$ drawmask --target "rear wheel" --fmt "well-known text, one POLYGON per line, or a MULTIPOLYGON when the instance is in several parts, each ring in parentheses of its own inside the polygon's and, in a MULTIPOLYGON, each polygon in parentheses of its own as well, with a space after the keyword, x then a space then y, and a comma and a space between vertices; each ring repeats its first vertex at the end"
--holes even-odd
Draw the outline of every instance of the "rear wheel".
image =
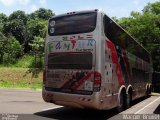
POLYGON ((118 113, 119 112, 122 112, 125 108, 125 96, 127 96, 123 93, 121 93, 119 99, 119 104, 117 108, 118 113))
POLYGON ((149 98, 151 95, 152 89, 152 85, 150 85, 149 90, 149 98))
POLYGON ((126 106, 127 108, 131 107, 132 99, 132 94, 130 93, 128 93, 126 99, 126 106))
POLYGON ((148 86, 146 90, 145 97, 148 98, 149 96, 149 91, 148 86))

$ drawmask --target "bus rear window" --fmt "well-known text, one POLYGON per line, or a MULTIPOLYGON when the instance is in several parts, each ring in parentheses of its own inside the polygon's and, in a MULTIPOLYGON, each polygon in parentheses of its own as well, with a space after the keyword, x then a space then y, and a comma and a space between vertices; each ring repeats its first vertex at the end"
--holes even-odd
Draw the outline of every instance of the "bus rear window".
POLYGON ((75 34, 91 32, 95 29, 96 25, 97 13, 95 12, 90 12, 88 13, 81 13, 77 14, 69 15, 58 17, 53 18, 49 20, 49 23, 48 32, 50 36, 63 35, 75 34))
POLYGON ((48 55, 48 69, 92 69, 92 53, 88 52, 84 52, 86 53, 52 53, 48 55))

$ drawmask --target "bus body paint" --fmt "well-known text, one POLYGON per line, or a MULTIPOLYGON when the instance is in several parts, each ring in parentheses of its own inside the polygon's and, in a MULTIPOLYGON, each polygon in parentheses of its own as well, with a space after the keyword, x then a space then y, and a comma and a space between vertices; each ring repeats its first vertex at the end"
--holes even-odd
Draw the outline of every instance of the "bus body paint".
POLYGON ((121 66, 120 66, 117 54, 114 44, 110 41, 108 40, 104 41, 106 42, 106 44, 110 50, 111 54, 112 61, 115 65, 116 63, 116 72, 118 79, 120 85, 124 85, 125 83, 121 68, 121 66))

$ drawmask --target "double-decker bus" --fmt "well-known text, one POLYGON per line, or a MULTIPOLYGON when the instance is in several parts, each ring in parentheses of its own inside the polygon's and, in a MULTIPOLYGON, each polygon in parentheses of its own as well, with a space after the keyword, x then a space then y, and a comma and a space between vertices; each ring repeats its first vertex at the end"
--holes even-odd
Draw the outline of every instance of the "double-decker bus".
POLYGON ((133 100, 140 97, 149 95, 151 91, 152 65, 151 57, 148 51, 143 47, 132 37, 119 25, 110 18, 104 13, 98 10, 87 11, 73 12, 65 14, 55 16, 49 19, 48 28, 45 45, 45 63, 43 83, 43 89, 42 93, 44 101, 64 106, 83 108, 91 108, 100 110, 109 109, 116 107, 120 110, 130 106, 132 101, 133 100))

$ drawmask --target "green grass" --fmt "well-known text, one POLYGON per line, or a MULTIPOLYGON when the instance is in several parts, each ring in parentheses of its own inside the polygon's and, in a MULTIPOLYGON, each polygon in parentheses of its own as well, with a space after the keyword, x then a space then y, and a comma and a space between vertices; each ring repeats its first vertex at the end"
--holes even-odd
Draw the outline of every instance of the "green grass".
POLYGON ((0 87, 3 88, 24 88, 37 89, 41 89, 42 87, 42 73, 40 69, 35 69, 31 68, 33 69, 27 68, 13 68, 1 67, 0 70, 0 87))
POLYGON ((12 67, 16 67, 25 68, 30 68, 31 67, 33 62, 34 62, 34 56, 28 55, 24 55, 23 57, 19 59, 16 63, 12 65, 12 67))
POLYGON ((158 93, 152 92, 151 95, 154 96, 160 96, 160 93, 158 93))
POLYGON ((10 63, 6 63, 0 64, 0 67, 10 67, 15 68, 13 67, 18 68, 16 67, 21 68, 36 68, 34 67, 38 68, 42 68, 42 67, 44 63, 43 64, 44 60, 43 62, 44 58, 42 56, 41 60, 37 55, 36 60, 35 62, 35 56, 31 55, 24 55, 24 56, 16 60, 16 62, 11 64, 10 63))
POLYGON ((9 68, 13 67, 11 68, 15 67, 18 68, 16 67, 23 68, 31 68, 34 62, 34 56, 32 55, 24 55, 24 56, 18 59, 17 59, 16 63, 12 64, 5 64, 7 63, 3 64, 0 64, 0 67, 11 67, 9 68))

